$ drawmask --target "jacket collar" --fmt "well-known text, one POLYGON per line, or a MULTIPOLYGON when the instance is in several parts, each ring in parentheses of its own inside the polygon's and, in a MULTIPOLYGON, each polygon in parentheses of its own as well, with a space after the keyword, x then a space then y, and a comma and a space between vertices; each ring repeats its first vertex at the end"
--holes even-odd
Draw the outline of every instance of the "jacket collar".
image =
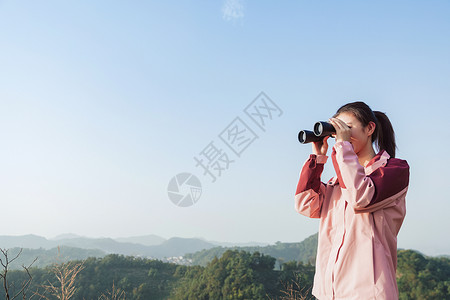
POLYGON ((368 175, 370 174, 377 169, 381 167, 386 165, 388 160, 390 157, 390 156, 385 150, 381 150, 372 160, 368 162, 366 166, 364 167, 365 171, 365 174, 368 175))
MULTIPOLYGON (((386 165, 388 160, 391 156, 384 150, 380 150, 376 156, 371 159, 364 168, 366 176, 370 174, 377 169, 386 165)), ((327 184, 331 185, 335 185, 338 181, 338 179, 336 175, 329 180, 327 184)))

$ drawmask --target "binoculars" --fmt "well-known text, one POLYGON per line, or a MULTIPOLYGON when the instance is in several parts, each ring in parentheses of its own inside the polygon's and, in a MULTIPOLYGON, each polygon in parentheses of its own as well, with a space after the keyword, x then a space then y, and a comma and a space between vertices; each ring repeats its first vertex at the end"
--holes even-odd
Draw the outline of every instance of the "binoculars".
POLYGON ((324 137, 329 136, 336 133, 336 131, 333 125, 327 122, 319 121, 314 124, 314 128, 313 131, 305 130, 301 130, 298 135, 298 139, 300 143, 304 144, 312 142, 315 142, 322 141, 324 137))

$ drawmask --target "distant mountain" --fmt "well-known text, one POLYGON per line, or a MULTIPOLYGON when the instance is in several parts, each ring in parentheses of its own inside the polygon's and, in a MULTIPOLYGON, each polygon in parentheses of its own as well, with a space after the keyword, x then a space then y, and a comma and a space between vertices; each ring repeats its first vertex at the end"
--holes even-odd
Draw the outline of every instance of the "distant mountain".
MULTIPOLYGON (((209 249, 216 246, 216 245, 197 238, 180 238, 176 237, 164 241, 158 245, 147 246, 142 244, 126 242, 120 242, 110 238, 89 238, 70 235, 66 235, 60 236, 52 240, 47 240, 46 238, 33 235, 25 235, 23 236, 0 236, 0 248, 6 249, 15 248, 21 248, 38 249, 42 248, 48 250, 60 246, 65 246, 84 249, 95 249, 100 250, 108 254, 112 253, 116 254, 120 254, 128 256, 137 256, 160 259, 175 256, 182 256, 187 253, 199 251, 205 249, 209 249)), ((150 237, 146 242, 150 242, 150 237)), ((154 241, 158 240, 155 237, 154 241)))
POLYGON ((105 252, 109 254, 112 253, 125 255, 132 256, 148 256, 155 257, 148 253, 148 246, 138 244, 130 243, 122 243, 114 240, 110 238, 93 238, 77 237, 79 238, 62 239, 58 240, 56 244, 85 249, 98 249, 105 252))
MULTIPOLYGON (((105 238, 90 238, 69 234, 60 235, 51 240, 35 235, 11 236, 0 236, 0 249, 10 249, 10 254, 23 248, 23 252, 15 263, 29 265, 35 257, 39 257, 34 266, 44 266, 56 261, 57 247, 64 249, 60 258, 64 261, 82 259, 89 257, 102 257, 108 254, 114 254, 166 260, 178 263, 206 266, 214 257, 221 257, 224 252, 230 249, 242 250, 253 253, 257 251, 265 255, 269 255, 276 258, 275 268, 279 268, 284 262, 295 261, 314 264, 316 255, 318 234, 317 233, 298 243, 278 243, 261 246, 217 246, 216 242, 212 242, 199 238, 186 238, 176 237, 165 240, 160 237, 152 235, 117 239, 105 238), (158 245, 146 245, 141 243, 149 244, 163 240, 158 245)), ((449 257, 447 254, 440 257, 449 257)))
POLYGON ((300 261, 304 263, 309 263, 314 264, 317 251, 317 243, 318 233, 312 235, 301 242, 297 243, 286 243, 278 242, 273 245, 244 247, 216 247, 209 249, 203 250, 193 253, 186 254, 184 257, 192 260, 192 264, 206 266, 215 257, 221 257, 224 252, 231 249, 243 250, 252 253, 257 251, 265 255, 269 255, 277 259, 275 267, 280 267, 282 263, 295 260, 296 261, 300 261))
POLYGON ((154 246, 150 246, 152 254, 156 257, 165 257, 182 256, 188 253, 195 252, 200 250, 209 249, 217 246, 216 245, 198 238, 185 238, 175 237, 167 240, 160 245, 154 246))
POLYGON ((207 241, 218 246, 227 247, 239 247, 258 246, 266 246, 270 244, 270 243, 252 242, 240 242, 242 243, 236 242, 225 242, 211 241, 207 241))
POLYGON ((42 248, 49 249, 54 247, 54 243, 46 239, 47 238, 29 234, 31 235, 13 236, 0 236, 0 248, 7 249, 16 247, 25 248, 31 248, 35 249, 42 248))
POLYGON ((166 241, 166 239, 156 235, 151 234, 151 235, 138 236, 132 237, 116 238, 115 240, 119 242, 130 243, 134 243, 149 246, 159 245, 166 241))
POLYGON ((67 239, 80 238, 84 236, 80 236, 75 234, 70 233, 66 233, 68 234, 62 234, 55 237, 50 240, 58 240, 67 239))
POLYGON ((99 250, 88 250, 63 246, 65 247, 54 248, 47 250, 42 248, 38 249, 16 248, 8 248, 8 256, 10 259, 16 257, 20 252, 20 255, 9 265, 9 269, 13 270, 16 269, 22 269, 22 266, 28 266, 32 263, 32 267, 38 267, 42 268, 51 264, 65 262, 75 260, 83 260, 89 257, 104 257, 106 253, 99 250), (32 262, 36 259, 36 262, 32 262))

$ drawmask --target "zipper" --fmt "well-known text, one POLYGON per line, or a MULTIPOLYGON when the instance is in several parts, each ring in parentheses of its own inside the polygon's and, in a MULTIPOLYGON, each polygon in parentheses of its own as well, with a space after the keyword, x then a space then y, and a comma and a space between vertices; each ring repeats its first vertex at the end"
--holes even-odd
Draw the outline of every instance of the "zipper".
POLYGON ((343 234, 341 242, 336 255, 335 262, 332 273, 332 299, 335 299, 335 295, 334 284, 335 282, 334 277, 335 267, 341 248, 342 248, 345 237, 346 230, 345 221, 345 216, 346 208, 348 203, 344 199, 345 203, 343 215, 343 234))

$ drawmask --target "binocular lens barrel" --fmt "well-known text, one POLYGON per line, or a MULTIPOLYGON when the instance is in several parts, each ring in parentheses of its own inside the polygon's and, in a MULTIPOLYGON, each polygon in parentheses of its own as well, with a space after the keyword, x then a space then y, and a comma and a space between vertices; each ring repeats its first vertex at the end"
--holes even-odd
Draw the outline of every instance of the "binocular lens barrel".
POLYGON ((304 144, 312 142, 317 142, 322 140, 323 138, 324 137, 316 136, 313 131, 303 130, 301 131, 300 131, 298 135, 298 139, 300 143, 304 144))
POLYGON ((320 122, 316 122, 314 126, 314 134, 317 136, 321 136, 323 137, 336 133, 336 131, 333 125, 327 122, 326 122, 318 121, 320 122))
POLYGON ((335 133, 336 133, 336 131, 333 125, 327 122, 319 121, 314 124, 314 131, 303 130, 299 132, 298 137, 299 142, 303 144, 314 142, 322 141, 324 137, 329 136, 330 136, 335 133))

